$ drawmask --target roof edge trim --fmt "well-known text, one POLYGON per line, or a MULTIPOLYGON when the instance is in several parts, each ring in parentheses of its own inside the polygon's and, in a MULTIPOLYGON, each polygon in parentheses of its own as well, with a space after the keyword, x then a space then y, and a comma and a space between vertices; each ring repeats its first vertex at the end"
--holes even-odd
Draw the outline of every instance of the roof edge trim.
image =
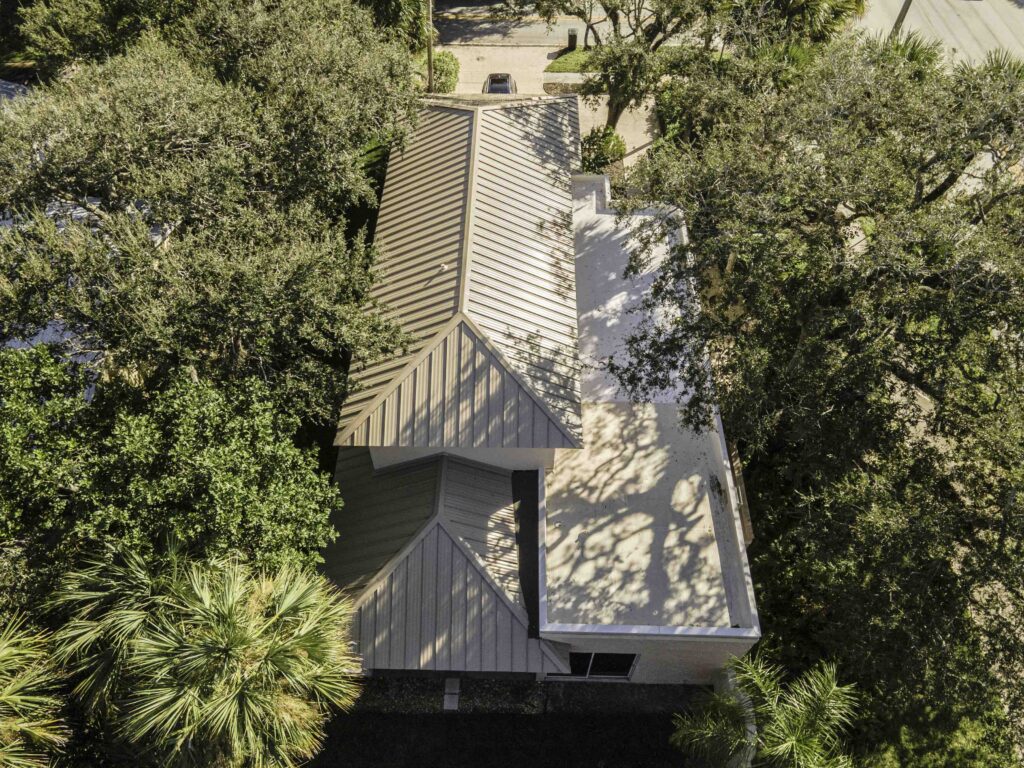
POLYGON ((337 447, 343 447, 345 441, 362 423, 370 412, 376 409, 390 396, 401 381, 425 359, 429 356, 438 342, 454 330, 465 317, 464 313, 456 312, 449 321, 424 343, 422 347, 409 361, 404 367, 393 376, 387 387, 382 390, 375 398, 367 403, 352 419, 348 425, 336 433, 333 445, 337 447))

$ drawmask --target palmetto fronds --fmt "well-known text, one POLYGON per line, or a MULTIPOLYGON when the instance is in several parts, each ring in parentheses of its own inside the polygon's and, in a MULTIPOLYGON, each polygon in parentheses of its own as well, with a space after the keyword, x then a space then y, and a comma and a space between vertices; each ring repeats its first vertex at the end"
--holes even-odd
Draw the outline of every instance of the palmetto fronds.
POLYGON ((61 703, 54 693, 56 675, 48 660, 46 635, 27 633, 23 628, 23 619, 16 617, 0 630, 0 768, 36 768, 49 765, 49 753, 59 748, 65 742, 65 730, 56 715, 61 703))
POLYGON ((760 654, 747 658, 735 659, 731 665, 734 684, 733 690, 710 697, 703 707, 675 718, 676 729, 672 742, 684 751, 722 765, 749 758, 754 765, 784 768, 852 768, 852 763, 843 752, 841 734, 850 725, 855 709, 855 697, 851 687, 837 684, 835 665, 824 663, 812 668, 790 683, 784 684, 782 667, 767 662, 760 654))
POLYGON ((57 601, 73 610, 74 618, 58 636, 59 647, 82 677, 75 693, 94 705, 110 731, 156 763, 169 766, 292 766, 316 754, 330 707, 349 708, 358 694, 358 661, 346 649, 351 604, 321 576, 291 567, 271 574, 257 573, 239 559, 191 562, 174 552, 152 571, 135 555, 119 555, 94 563, 71 579, 57 601), (128 585, 114 586, 122 578, 128 585))

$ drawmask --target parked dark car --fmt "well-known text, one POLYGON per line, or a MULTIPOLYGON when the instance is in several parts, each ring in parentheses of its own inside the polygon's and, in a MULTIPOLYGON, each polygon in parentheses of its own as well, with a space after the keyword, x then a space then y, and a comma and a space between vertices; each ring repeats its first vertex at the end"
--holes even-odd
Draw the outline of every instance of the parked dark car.
POLYGON ((509 73, 491 73, 486 79, 483 88, 483 93, 488 94, 517 94, 517 85, 509 73))

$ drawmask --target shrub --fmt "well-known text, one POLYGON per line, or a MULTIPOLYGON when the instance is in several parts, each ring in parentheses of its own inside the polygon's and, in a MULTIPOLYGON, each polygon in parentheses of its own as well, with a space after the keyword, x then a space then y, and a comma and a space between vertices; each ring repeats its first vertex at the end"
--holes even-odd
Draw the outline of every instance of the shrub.
POLYGON ((585 172, 594 173, 601 173, 610 165, 623 159, 626 153, 626 146, 622 137, 612 128, 607 126, 592 129, 583 139, 581 144, 582 154, 582 167, 585 172))
POLYGON ((459 63, 455 55, 447 51, 434 52, 433 61, 434 74, 433 93, 454 93, 458 80, 459 70, 459 63))

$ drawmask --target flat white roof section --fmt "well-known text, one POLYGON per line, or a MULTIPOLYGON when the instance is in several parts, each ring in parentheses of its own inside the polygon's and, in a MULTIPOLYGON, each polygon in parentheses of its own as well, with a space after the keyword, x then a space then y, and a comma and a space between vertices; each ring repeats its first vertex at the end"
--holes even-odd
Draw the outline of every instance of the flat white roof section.
POLYGON ((553 470, 546 473, 548 621, 552 623, 730 627, 731 623, 725 576, 716 530, 728 535, 730 516, 714 458, 714 435, 698 435, 679 429, 676 404, 584 403, 584 427, 589 441, 583 450, 559 456, 553 470))
POLYGON ((605 633, 673 634, 708 631, 756 638, 758 624, 726 447, 720 428, 699 434, 679 426, 677 398, 671 393, 650 403, 632 403, 598 364, 609 356, 623 351, 625 338, 640 319, 635 310, 650 284, 651 274, 625 280, 630 222, 617 221, 615 212, 608 209, 605 177, 576 177, 577 300, 584 374, 582 380, 583 422, 586 444, 581 451, 559 451, 553 468, 544 473, 541 630, 550 632, 571 631, 605 633))
POLYGON ((576 97, 499 100, 461 98, 426 101, 408 145, 390 158, 377 230, 382 256, 374 296, 414 340, 406 354, 353 370, 354 391, 343 406, 335 444, 347 446, 442 448, 563 448, 581 445, 581 427, 572 220, 571 173, 579 164, 579 136, 576 97))

